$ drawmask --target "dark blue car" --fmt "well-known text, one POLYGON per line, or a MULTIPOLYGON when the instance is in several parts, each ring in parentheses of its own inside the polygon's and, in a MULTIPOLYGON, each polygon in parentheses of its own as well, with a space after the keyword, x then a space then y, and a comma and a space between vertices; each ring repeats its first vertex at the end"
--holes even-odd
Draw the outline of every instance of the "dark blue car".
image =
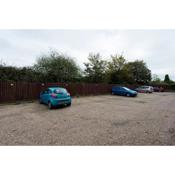
POLYGON ((133 97, 137 96, 137 92, 126 87, 124 87, 116 86, 112 88, 112 94, 115 95, 120 95, 129 97, 133 97))
POLYGON ((45 90, 40 93, 40 101, 41 105, 43 103, 48 105, 49 109, 50 109, 57 106, 64 105, 71 106, 71 97, 67 90, 65 88, 57 87, 51 87, 45 90))

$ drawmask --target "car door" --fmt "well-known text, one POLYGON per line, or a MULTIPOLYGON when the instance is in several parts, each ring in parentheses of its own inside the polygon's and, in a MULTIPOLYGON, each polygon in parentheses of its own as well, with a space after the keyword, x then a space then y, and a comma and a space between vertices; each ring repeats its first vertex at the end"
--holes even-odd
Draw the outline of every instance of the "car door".
POLYGON ((112 91, 116 96, 117 94, 117 87, 113 87, 112 91))
POLYGON ((122 95, 122 91, 121 87, 118 87, 116 90, 116 94, 118 95, 122 95))
POLYGON ((43 101, 46 105, 48 103, 49 99, 49 89, 45 90, 42 96, 43 101))
POLYGON ((123 88, 121 88, 121 95, 126 95, 127 91, 123 88))
POLYGON ((42 91, 40 94, 40 100, 43 104, 44 102, 44 95, 45 91, 42 91))

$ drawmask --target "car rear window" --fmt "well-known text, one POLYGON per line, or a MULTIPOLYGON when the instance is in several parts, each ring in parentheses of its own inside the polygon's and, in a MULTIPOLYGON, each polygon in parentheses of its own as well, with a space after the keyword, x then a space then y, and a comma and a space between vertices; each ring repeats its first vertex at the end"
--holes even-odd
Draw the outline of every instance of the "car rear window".
POLYGON ((54 93, 58 94, 67 93, 67 90, 65 89, 56 89, 55 88, 54 93))

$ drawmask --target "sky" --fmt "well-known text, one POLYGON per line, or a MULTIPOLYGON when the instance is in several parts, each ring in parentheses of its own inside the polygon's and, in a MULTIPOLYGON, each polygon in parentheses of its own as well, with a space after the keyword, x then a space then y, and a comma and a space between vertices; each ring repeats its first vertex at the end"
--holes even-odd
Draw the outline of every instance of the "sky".
POLYGON ((70 56, 74 58, 78 65, 83 69, 84 67, 84 62, 87 62, 87 58, 90 53, 97 53, 99 52, 104 59, 108 60, 111 54, 122 54, 128 61, 132 61, 138 59, 144 60, 147 64, 148 68, 152 70, 152 74, 156 74, 163 79, 165 74, 169 74, 171 79, 175 80, 175 30, 0 30, 0 62, 8 65, 21 66, 30 66, 36 63, 36 59, 43 54, 47 54, 51 50, 55 50, 70 56))

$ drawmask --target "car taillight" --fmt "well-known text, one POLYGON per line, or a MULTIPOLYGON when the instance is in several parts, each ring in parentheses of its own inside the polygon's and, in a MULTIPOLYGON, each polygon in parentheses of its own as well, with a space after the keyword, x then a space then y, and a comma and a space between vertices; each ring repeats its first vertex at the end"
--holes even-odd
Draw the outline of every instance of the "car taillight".
POLYGON ((52 98, 57 98, 57 95, 53 93, 51 95, 52 98))

